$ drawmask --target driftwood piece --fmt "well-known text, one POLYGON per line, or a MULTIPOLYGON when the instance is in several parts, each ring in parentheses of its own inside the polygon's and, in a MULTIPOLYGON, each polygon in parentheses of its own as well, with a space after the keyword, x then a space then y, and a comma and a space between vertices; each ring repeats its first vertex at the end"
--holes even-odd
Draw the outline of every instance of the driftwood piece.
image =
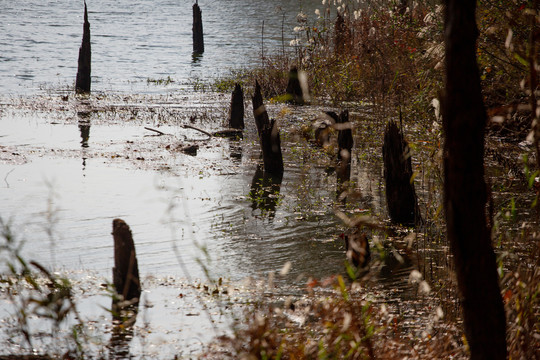
POLYGON ((203 25, 202 20, 202 12, 199 6, 197 0, 193 7, 193 29, 192 27, 193 35, 193 52, 201 55, 204 51, 203 25))
POLYGON ((228 122, 230 128, 237 129, 244 129, 244 96, 242 88, 239 84, 235 84, 234 90, 232 94, 231 103, 228 122))
POLYGON ((78 65, 78 69, 76 79, 75 89, 76 93, 89 93, 91 90, 91 52, 90 29, 90 24, 88 20, 87 6, 85 1, 84 3, 84 16, 83 35, 82 42, 81 46, 79 50, 78 65))
POLYGON ((138 265, 132 233, 128 225, 122 219, 113 219, 113 229, 115 265, 113 269, 113 282, 117 293, 123 297, 123 300, 137 302, 140 297, 141 291, 139 276, 138 265))
POLYGON ((385 131, 383 149, 384 173, 386 188, 386 199, 390 217, 393 222, 405 225, 413 225, 420 219, 415 191, 412 179, 413 174, 408 144, 404 138, 400 130, 394 121, 389 121, 385 131))
POLYGON ((276 121, 273 119, 270 121, 263 103, 261 91, 259 84, 256 81, 256 86, 255 93, 252 99, 254 117, 259 135, 262 152, 265 172, 276 174, 283 173, 284 169, 280 140, 280 133, 276 121))
POLYGON ((305 101, 303 92, 300 81, 298 69, 295 65, 289 70, 289 78, 287 87, 286 91, 287 97, 287 101, 292 104, 303 105, 305 101))

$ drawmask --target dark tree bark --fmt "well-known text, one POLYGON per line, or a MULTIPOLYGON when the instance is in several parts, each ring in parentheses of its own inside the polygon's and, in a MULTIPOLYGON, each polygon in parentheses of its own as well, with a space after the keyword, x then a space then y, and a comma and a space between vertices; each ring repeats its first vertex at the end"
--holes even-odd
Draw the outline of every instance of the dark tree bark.
POLYGON ((478 34, 475 18, 476 1, 446 0, 445 18, 446 74, 445 95, 443 105, 443 120, 445 137, 444 152, 444 199, 447 223, 447 233, 454 259, 464 320, 465 332, 469 345, 472 359, 505 359, 507 355, 506 342, 506 324, 504 308, 499 286, 495 255, 491 243, 491 235, 486 225, 486 184, 484 178, 484 132, 487 118, 482 98, 479 73, 476 61, 476 41, 478 34))
POLYGON ((264 105, 260 85, 256 80, 255 92, 252 98, 253 111, 257 130, 260 138, 262 131, 262 129, 270 123, 268 115, 264 105))
POLYGON ((75 89, 76 93, 89 93, 91 90, 91 52, 90 29, 90 25, 88 21, 88 16, 86 2, 84 2, 84 14, 83 37, 81 46, 79 50, 78 69, 76 79, 75 89))
POLYGON ((137 260, 134 243, 131 231, 128 225, 122 219, 113 219, 113 230, 115 266, 113 269, 113 283, 118 294, 123 295, 124 300, 132 300, 140 298, 141 290, 137 260))
POLYGON ((232 94, 230 111, 229 118, 229 127, 235 129, 244 129, 245 124, 244 123, 244 96, 242 88, 239 84, 235 84, 234 90, 232 94))
POLYGON ((289 78, 286 93, 288 97, 287 102, 292 104, 303 105, 304 103, 304 96, 299 77, 299 73, 297 67, 293 66, 289 72, 289 78))
POLYGON ((276 121, 273 119, 270 121, 263 102, 260 85, 256 81, 255 93, 252 99, 253 111, 257 129, 258 130, 262 153, 265 171, 274 174, 279 174, 283 173, 284 169, 283 161, 280 142, 280 133, 276 121))
POLYGON ((195 53, 202 54, 204 51, 203 27, 202 18, 202 12, 199 6, 197 0, 193 7, 193 29, 192 27, 193 34, 193 52, 195 53))
POLYGON ((387 205, 390 217, 393 222, 405 225, 414 225, 420 218, 414 186, 411 180, 413 174, 410 155, 408 157, 408 145, 397 125, 394 121, 389 121, 384 135, 383 154, 385 183, 386 187, 386 197, 387 205))

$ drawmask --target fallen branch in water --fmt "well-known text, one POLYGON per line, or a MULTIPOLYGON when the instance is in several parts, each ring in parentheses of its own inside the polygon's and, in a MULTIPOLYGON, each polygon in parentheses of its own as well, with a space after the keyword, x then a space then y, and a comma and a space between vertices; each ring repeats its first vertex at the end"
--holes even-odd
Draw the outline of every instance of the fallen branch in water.
POLYGON ((210 133, 206 131, 190 125, 184 124, 180 126, 184 128, 189 128, 203 133, 211 138, 213 135, 210 133))
POLYGON ((158 133, 160 136, 163 135, 170 135, 172 134, 167 134, 162 132, 159 130, 147 127, 144 127, 144 129, 158 133))

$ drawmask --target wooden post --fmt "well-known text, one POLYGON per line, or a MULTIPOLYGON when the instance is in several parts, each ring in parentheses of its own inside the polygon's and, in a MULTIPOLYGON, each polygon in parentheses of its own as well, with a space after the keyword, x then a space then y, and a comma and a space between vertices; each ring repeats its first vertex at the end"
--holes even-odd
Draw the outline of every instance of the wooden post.
POLYGON ((193 52, 201 55, 204 51, 203 27, 202 20, 202 12, 198 4, 198 0, 193 6, 193 52))
POLYGON ((76 93, 89 93, 91 89, 91 53, 90 30, 90 25, 88 21, 88 16, 86 2, 84 2, 84 14, 83 37, 81 46, 79 50, 78 69, 76 79, 75 89, 76 93))
POLYGON ((270 121, 263 103, 261 91, 259 84, 256 82, 255 94, 252 99, 254 117, 259 135, 263 157, 264 167, 265 171, 270 173, 277 174, 283 173, 284 168, 280 142, 280 133, 276 121, 273 119, 270 121))
POLYGON ((122 219, 113 219, 113 230, 115 266, 113 269, 113 283, 118 294, 123 296, 123 300, 130 301, 137 303, 141 293, 141 289, 139 276, 138 265, 132 233, 128 225, 122 219))
POLYGON ((384 136, 383 153, 384 169, 384 173, 386 188, 386 199, 390 217, 393 222, 405 225, 414 225, 416 221, 420 219, 414 186, 411 180, 413 175, 411 161, 409 154, 409 147, 395 121, 389 121, 384 136))
POLYGON ((287 87, 286 91, 287 97, 287 101, 292 104, 303 105, 304 103, 304 97, 302 88, 300 83, 299 74, 297 67, 293 66, 289 72, 289 78, 287 87))
POLYGON ((230 111, 229 116, 229 127, 235 129, 244 129, 244 96, 242 88, 239 84, 235 84, 234 90, 232 94, 230 111))

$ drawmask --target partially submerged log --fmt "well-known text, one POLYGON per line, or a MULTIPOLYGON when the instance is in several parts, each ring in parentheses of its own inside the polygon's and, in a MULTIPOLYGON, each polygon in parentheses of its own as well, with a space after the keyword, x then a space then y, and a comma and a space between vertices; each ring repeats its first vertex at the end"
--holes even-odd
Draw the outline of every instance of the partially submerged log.
POLYGON ((197 54, 202 54, 204 51, 203 27, 202 20, 202 12, 198 4, 198 0, 193 6, 193 29, 192 27, 193 35, 193 52, 197 54))
POLYGON ((78 69, 76 79, 75 89, 76 93, 89 93, 91 89, 91 53, 90 30, 90 25, 88 21, 88 17, 87 8, 86 2, 84 2, 84 14, 83 37, 81 46, 79 50, 78 65, 78 69))
POLYGON ((289 70, 289 78, 287 87, 286 92, 287 97, 287 101, 292 104, 303 105, 305 101, 302 87, 300 81, 298 69, 295 65, 289 70))
POLYGON ((122 219, 113 219, 113 229, 115 265, 113 269, 113 282, 117 293, 122 296, 124 301, 131 301, 137 304, 141 293, 141 288, 139 276, 138 265, 132 233, 128 225, 122 219))
POLYGON ((283 173, 284 169, 280 140, 280 133, 276 121, 273 119, 270 121, 263 103, 260 85, 256 81, 256 86, 255 93, 252 99, 254 117, 259 135, 261 146, 265 171, 270 173, 277 174, 283 173))
POLYGON ((228 123, 230 128, 235 129, 244 129, 244 96, 242 88, 239 84, 235 84, 234 92, 232 93, 231 104, 228 123))
POLYGON ((420 220, 420 216, 417 203, 417 199, 412 178, 413 174, 408 144, 405 140, 400 130, 394 121, 389 121, 385 130, 383 150, 384 172, 386 187, 386 199, 390 217, 393 222, 405 225, 413 225, 420 220))

